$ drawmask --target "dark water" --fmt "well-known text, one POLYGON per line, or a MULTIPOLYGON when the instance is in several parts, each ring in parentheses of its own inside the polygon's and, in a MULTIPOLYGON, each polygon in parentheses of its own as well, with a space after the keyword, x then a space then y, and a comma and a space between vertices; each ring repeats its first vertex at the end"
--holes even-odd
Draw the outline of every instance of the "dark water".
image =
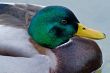
POLYGON ((19 3, 17 2, 22 3, 27 3, 34 4, 32 3, 46 6, 49 5, 62 5, 67 7, 71 9, 72 11, 73 9, 73 11, 80 21, 82 23, 89 27, 99 30, 103 32, 107 35, 107 38, 103 40, 99 41, 97 41, 97 42, 101 49, 103 54, 103 58, 104 62, 102 67, 98 73, 110 73, 110 49, 109 45, 110 47, 110 30, 109 32, 110 28, 110 0, 16 0, 18 1, 14 0, 0 0, 2 2, 12 2, 19 3))

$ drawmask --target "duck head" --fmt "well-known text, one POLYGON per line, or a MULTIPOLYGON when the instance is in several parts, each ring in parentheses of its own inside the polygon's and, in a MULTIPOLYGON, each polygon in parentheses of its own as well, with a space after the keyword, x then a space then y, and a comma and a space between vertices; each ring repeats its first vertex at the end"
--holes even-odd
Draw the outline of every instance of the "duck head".
POLYGON ((53 64, 54 63, 55 63, 54 68, 49 72, 52 73, 89 73, 95 70, 101 66, 102 62, 102 54, 99 47, 98 46, 94 41, 88 39, 80 38, 81 37, 85 37, 93 39, 103 39, 105 38, 105 34, 98 31, 93 30, 86 27, 82 24, 81 24, 72 11, 67 8, 60 6, 49 6, 42 9, 36 14, 35 15, 32 19, 29 26, 28 31, 29 35, 31 36, 32 40, 34 43, 34 47, 43 49, 47 49, 46 53, 44 54, 51 56, 53 64), (76 38, 74 37, 75 35, 79 36, 81 36, 76 38), (71 38, 72 38, 70 42, 69 39, 71 38), (67 44, 64 44, 65 43, 67 44), (62 45, 63 44, 65 45, 62 45))
POLYGON ((97 39, 101 39, 105 38, 105 35, 103 33, 96 31, 93 30, 86 27, 81 24, 72 11, 65 7, 59 6, 49 6, 47 7, 46 7, 42 9, 36 14, 35 15, 32 19, 28 29, 28 32, 29 34, 35 42, 45 47, 51 48, 52 49, 66 42, 75 35, 76 35, 89 38, 97 39))

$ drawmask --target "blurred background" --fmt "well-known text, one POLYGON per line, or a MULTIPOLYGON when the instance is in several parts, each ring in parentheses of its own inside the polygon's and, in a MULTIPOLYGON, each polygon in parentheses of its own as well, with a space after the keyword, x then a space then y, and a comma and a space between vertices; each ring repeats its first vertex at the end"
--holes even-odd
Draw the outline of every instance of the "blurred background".
POLYGON ((102 51, 103 55, 103 59, 104 61, 103 65, 101 69, 102 69, 102 72, 100 73, 110 73, 110 30, 109 32, 110 28, 110 13, 109 15, 110 11, 110 0, 0 0, 0 2, 8 2, 21 3, 36 4, 45 6, 54 5, 58 5, 67 7, 72 10, 81 23, 85 24, 87 26, 101 31, 105 33, 107 37, 106 39, 102 40, 96 41, 100 47, 102 51))

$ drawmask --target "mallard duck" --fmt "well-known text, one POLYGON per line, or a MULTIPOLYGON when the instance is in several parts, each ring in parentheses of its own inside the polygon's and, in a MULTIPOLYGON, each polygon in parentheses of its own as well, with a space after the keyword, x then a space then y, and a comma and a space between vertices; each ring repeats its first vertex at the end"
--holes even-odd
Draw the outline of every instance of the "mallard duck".
MULTIPOLYGON (((22 21, 18 21, 19 15, 20 14, 13 14, 13 12, 7 12, 4 14, 4 11, 10 11, 14 10, 14 8, 23 11, 22 8, 23 7, 19 8, 19 6, 24 6, 22 5, 18 5, 0 4, 0 9, 5 10, 1 12, 0 19, 1 26, 0 27, 0 32, 1 30, 0 37, 1 35, 0 40, 0 50, 1 55, 5 55, 2 59, 6 64, 6 60, 9 60, 9 67, 11 64, 11 69, 17 65, 17 68, 16 69, 18 72, 23 71, 26 69, 28 71, 24 71, 27 73, 36 73, 34 72, 41 73, 90 73, 97 69, 101 66, 102 62, 102 54, 98 45, 92 40, 86 39, 87 38, 82 38, 80 37, 85 37, 95 39, 101 39, 105 38, 105 34, 97 31, 95 31, 84 26, 79 21, 73 13, 72 11, 65 7, 59 6, 49 6, 38 10, 38 11, 31 20, 30 24, 26 30, 24 26, 28 26, 22 23, 22 21), (7 56, 17 56, 15 57, 7 58, 7 56), (20 63, 22 63, 22 66, 18 65, 20 63), (28 63, 32 63, 30 64, 28 66, 28 63), (20 67, 22 69, 19 71, 20 67), (13 20, 15 21, 10 21, 13 20), (18 58, 21 57, 23 58, 18 58)), ((7 73, 15 73, 11 70, 7 70, 7 73)), ((28 17, 26 17, 26 22, 27 24, 28 17)), ((1 65, 5 68, 7 66, 1 65)), ((25 5, 24 7, 29 7, 25 5)), ((21 73, 25 73, 23 72, 21 72, 21 73)))

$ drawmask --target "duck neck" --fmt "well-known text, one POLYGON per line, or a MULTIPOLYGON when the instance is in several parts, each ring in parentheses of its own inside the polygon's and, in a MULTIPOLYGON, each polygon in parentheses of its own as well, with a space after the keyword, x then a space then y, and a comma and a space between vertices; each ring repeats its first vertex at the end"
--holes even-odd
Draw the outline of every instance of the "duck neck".
MULTIPOLYGON (((75 71, 72 69, 76 69, 74 67, 74 61, 72 57, 74 56, 74 53, 71 52, 74 50, 71 46, 71 48, 67 48, 71 45, 72 45, 72 43, 68 44, 67 45, 68 41, 66 44, 60 46, 55 49, 52 50, 56 56, 57 57, 57 61, 58 65, 57 63, 57 68, 55 72, 56 73, 76 73, 72 71, 75 71)), ((70 39, 69 43, 71 41, 70 39)))

